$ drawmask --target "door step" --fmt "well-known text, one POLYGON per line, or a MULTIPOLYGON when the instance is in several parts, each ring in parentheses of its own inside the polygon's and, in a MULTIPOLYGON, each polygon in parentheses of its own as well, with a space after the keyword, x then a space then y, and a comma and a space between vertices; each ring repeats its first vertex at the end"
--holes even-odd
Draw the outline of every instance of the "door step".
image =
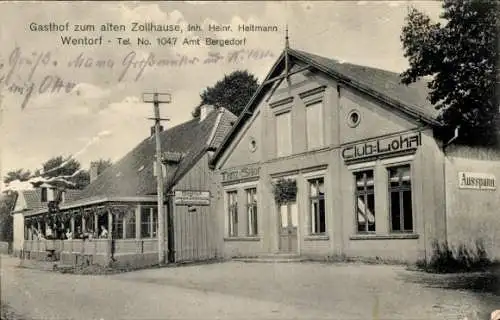
POLYGON ((264 254, 254 257, 240 257, 231 259, 234 261, 243 262, 266 263, 288 263, 305 261, 306 259, 297 254, 285 253, 278 253, 276 254, 264 254))

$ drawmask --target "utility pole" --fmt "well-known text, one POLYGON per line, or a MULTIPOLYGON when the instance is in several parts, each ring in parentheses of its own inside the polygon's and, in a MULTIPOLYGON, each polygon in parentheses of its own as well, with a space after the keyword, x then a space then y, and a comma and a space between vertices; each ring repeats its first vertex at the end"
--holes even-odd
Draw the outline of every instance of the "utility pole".
POLYGON ((160 265, 165 264, 165 238, 164 234, 165 230, 165 206, 163 184, 164 186, 163 176, 161 143, 160 136, 160 124, 162 120, 168 121, 170 119, 160 118, 159 103, 171 103, 171 95, 164 93, 154 93, 143 93, 143 102, 149 103, 153 103, 154 109, 154 118, 148 118, 155 121, 156 158, 157 188, 158 202, 158 224, 157 228, 158 246, 158 261, 160 265))

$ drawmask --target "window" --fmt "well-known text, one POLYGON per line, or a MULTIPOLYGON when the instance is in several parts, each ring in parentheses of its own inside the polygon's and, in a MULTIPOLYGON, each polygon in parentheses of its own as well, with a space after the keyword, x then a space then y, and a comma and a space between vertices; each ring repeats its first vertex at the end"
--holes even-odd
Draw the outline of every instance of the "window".
POLYGON ((311 234, 321 234, 326 232, 326 222, 325 201, 324 178, 318 178, 309 180, 309 194, 311 225, 311 234))
POLYGON ((357 221, 357 232, 375 232, 375 206, 374 183, 374 175, 373 170, 368 170, 370 171, 356 172, 355 176, 356 189, 355 194, 355 202, 357 221))
POLYGON ((256 188, 246 189, 246 193, 247 205, 246 203, 248 222, 248 235, 250 236, 254 236, 258 234, 257 211, 257 190, 256 188))
POLYGON ((347 119, 348 121, 348 125, 353 128, 357 126, 360 122, 360 115, 358 111, 356 110, 351 110, 353 111, 349 112, 347 119))
POLYGON ((136 235, 135 234, 136 230, 136 226, 135 211, 133 211, 126 216, 125 225, 125 238, 130 239, 135 239, 136 235))
POLYGON ((323 103, 319 102, 306 106, 306 113, 307 133, 306 131, 307 139, 307 146, 308 150, 314 149, 323 146, 324 143, 323 138, 323 123, 322 108, 322 104, 323 103))
POLYGON ((53 188, 49 188, 45 190, 47 190, 47 201, 54 201, 55 199, 54 200, 55 189, 53 188))
POLYGON ((404 166, 388 168, 389 176, 390 212, 391 224, 391 231, 396 232, 413 232, 413 226, 412 198, 411 191, 411 172, 409 164, 404 166))
POLYGON ((113 232, 112 234, 114 239, 122 239, 123 237, 123 223, 124 219, 123 216, 119 215, 114 215, 113 218, 113 232))
POLYGON ((276 116, 276 126, 277 156, 280 157, 286 156, 292 154, 291 123, 291 116, 290 112, 286 112, 276 116))
POLYGON ((257 148, 257 144, 255 138, 251 137, 250 140, 249 145, 249 149, 251 153, 255 152, 257 148))
POLYGON ((228 231, 228 235, 231 236, 237 236, 238 234, 238 212, 237 195, 237 191, 231 191, 227 193, 228 197, 228 231))
POLYGON ((42 187, 41 190, 41 202, 47 202, 48 200, 47 189, 46 187, 42 187))
POLYGON ((156 207, 141 207, 141 238, 154 238, 156 237, 157 227, 157 215, 158 217, 157 211, 158 211, 156 207))
POLYGON ((85 223, 85 230, 82 231, 84 231, 93 233, 94 229, 94 216, 92 212, 87 211, 83 218, 83 219, 85 223))

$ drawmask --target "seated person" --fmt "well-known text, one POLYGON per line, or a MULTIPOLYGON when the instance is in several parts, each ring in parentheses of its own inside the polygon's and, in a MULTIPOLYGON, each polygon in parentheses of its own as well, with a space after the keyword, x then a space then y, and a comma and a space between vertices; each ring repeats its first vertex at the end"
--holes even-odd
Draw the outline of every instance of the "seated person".
POLYGON ((108 232, 104 225, 101 225, 101 231, 100 238, 108 238, 108 232))
POLYGON ((81 239, 83 238, 83 234, 80 226, 78 226, 74 236, 75 239, 81 239))
POLYGON ((46 230, 46 239, 52 240, 53 238, 53 232, 51 227, 48 227, 46 230))

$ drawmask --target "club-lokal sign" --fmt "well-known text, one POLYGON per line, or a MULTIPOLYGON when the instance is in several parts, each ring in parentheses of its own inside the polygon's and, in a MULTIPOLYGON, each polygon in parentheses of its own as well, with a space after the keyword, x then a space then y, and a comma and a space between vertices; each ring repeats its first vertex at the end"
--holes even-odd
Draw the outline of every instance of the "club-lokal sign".
POLYGON ((389 137, 371 140, 356 144, 344 147, 342 150, 342 157, 346 160, 353 160, 371 157, 375 157, 404 151, 415 150, 421 145, 421 137, 420 132, 414 132, 405 134, 394 137, 389 137))

